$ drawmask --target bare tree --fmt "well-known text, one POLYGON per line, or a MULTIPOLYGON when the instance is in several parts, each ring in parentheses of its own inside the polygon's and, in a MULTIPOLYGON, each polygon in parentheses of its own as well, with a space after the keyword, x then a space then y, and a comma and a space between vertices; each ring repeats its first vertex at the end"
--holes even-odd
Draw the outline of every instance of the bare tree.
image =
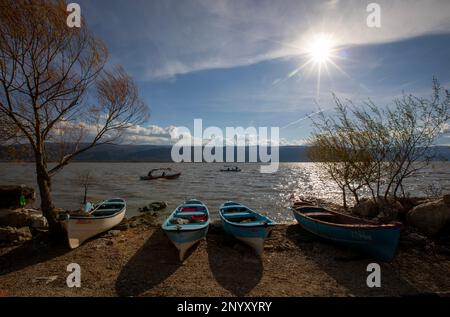
POLYGON ((76 181, 79 185, 83 187, 84 192, 83 196, 83 200, 82 204, 85 205, 87 202, 87 196, 89 187, 95 184, 96 184, 96 179, 94 175, 91 170, 86 170, 79 175, 76 181))
POLYGON ((0 0, 0 114, 11 122, 23 140, 30 144, 35 158, 37 181, 40 193, 42 212, 49 222, 50 233, 58 233, 60 228, 55 216, 51 192, 51 178, 77 155, 97 145, 116 141, 128 127, 144 122, 148 115, 147 107, 140 98, 135 84, 121 67, 109 72, 103 69, 107 60, 107 50, 103 43, 90 33, 84 20, 81 28, 69 28, 66 24, 67 13, 65 1, 49 0, 0 0), (50 155, 48 149, 50 142, 59 144, 60 151, 55 155, 50 155), (56 160, 56 165, 49 167, 49 160, 56 160))
POLYGON ((360 191, 367 190, 371 193, 374 200, 391 197, 396 199, 400 192, 405 195, 403 186, 404 180, 428 165, 433 155, 433 143, 446 126, 446 122, 450 119, 450 95, 434 78, 433 83, 433 93, 431 98, 420 98, 410 95, 394 100, 392 107, 380 108, 370 101, 359 107, 355 107, 350 100, 344 103, 335 97, 335 113, 331 116, 327 116, 322 113, 313 123, 316 129, 311 138, 312 147, 309 155, 321 165, 341 189, 343 193, 344 205, 346 205, 346 190, 350 191, 358 203, 360 191))

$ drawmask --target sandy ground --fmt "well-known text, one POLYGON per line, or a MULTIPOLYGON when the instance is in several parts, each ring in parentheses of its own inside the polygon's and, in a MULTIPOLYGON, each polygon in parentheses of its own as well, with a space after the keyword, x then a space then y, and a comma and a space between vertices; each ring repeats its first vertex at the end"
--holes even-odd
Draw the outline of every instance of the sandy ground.
POLYGON ((427 293, 450 293, 450 256, 437 255, 433 250, 401 246, 397 256, 393 262, 381 264, 381 288, 370 288, 366 286, 367 264, 374 261, 315 238, 301 229, 298 225, 279 225, 267 241, 263 258, 259 259, 249 247, 225 235, 220 227, 214 226, 205 240, 198 244, 183 263, 179 261, 176 249, 157 226, 142 225, 121 232, 115 236, 104 234, 83 244, 80 248, 71 251, 64 245, 50 245, 44 241, 37 239, 15 247, 0 247, 0 296, 400 296, 427 293), (67 288, 66 279, 69 274, 66 270, 69 263, 78 263, 81 267, 81 288, 67 288), (53 276, 54 280, 44 279, 53 276))

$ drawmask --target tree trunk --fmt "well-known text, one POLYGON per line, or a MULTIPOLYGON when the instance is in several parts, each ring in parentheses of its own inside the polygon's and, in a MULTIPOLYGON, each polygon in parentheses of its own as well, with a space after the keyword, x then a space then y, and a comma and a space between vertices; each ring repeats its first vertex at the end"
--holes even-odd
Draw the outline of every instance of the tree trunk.
POLYGON ((36 167, 37 181, 39 189, 41 204, 41 209, 44 217, 47 219, 49 227, 49 234, 52 239, 60 239, 63 233, 63 229, 60 223, 56 220, 55 207, 52 200, 51 191, 51 179, 47 172, 46 165, 43 160, 41 155, 37 154, 36 157, 36 167))
POLYGON ((342 192, 343 204, 344 209, 348 209, 347 208, 346 193, 345 186, 341 188, 342 192))

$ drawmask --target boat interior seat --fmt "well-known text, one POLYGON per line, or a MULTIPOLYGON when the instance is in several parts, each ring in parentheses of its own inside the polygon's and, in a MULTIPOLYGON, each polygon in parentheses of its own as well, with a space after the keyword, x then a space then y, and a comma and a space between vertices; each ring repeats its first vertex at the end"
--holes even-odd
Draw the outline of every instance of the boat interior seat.
POLYGON ((224 216, 226 218, 240 218, 251 217, 255 215, 253 213, 245 212, 235 212, 231 213, 225 213, 224 216))
POLYGON ((319 217, 334 217, 335 215, 331 213, 327 212, 305 212, 304 214, 309 217, 314 217, 312 218, 319 217))
POLYGON ((202 206, 194 206, 192 207, 182 207, 178 209, 178 212, 204 212, 202 213, 206 212, 206 209, 202 206))
POLYGON ((104 203, 97 207, 97 210, 110 210, 115 209, 115 210, 123 208, 124 204, 116 203, 104 203))
POLYGON ((118 212, 118 209, 100 209, 102 210, 97 210, 92 213, 93 216, 106 216, 113 215, 113 214, 118 212))
POLYGON ((238 206, 240 205, 236 206, 233 205, 223 209, 224 213, 226 214, 237 213, 248 212, 248 209, 246 207, 238 206))
POLYGON ((197 211, 194 211, 190 212, 177 212, 177 216, 180 217, 186 217, 197 216, 201 216, 206 214, 205 212, 197 211))

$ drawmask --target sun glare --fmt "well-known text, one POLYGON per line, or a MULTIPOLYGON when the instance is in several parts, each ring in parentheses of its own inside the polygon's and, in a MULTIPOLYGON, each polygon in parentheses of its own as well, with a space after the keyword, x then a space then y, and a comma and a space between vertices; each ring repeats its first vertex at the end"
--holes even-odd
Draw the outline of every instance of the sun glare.
POLYGON ((309 55, 311 60, 316 64, 323 64, 327 62, 331 61, 332 56, 333 52, 333 40, 331 36, 324 34, 320 34, 313 39, 307 51, 309 55))

